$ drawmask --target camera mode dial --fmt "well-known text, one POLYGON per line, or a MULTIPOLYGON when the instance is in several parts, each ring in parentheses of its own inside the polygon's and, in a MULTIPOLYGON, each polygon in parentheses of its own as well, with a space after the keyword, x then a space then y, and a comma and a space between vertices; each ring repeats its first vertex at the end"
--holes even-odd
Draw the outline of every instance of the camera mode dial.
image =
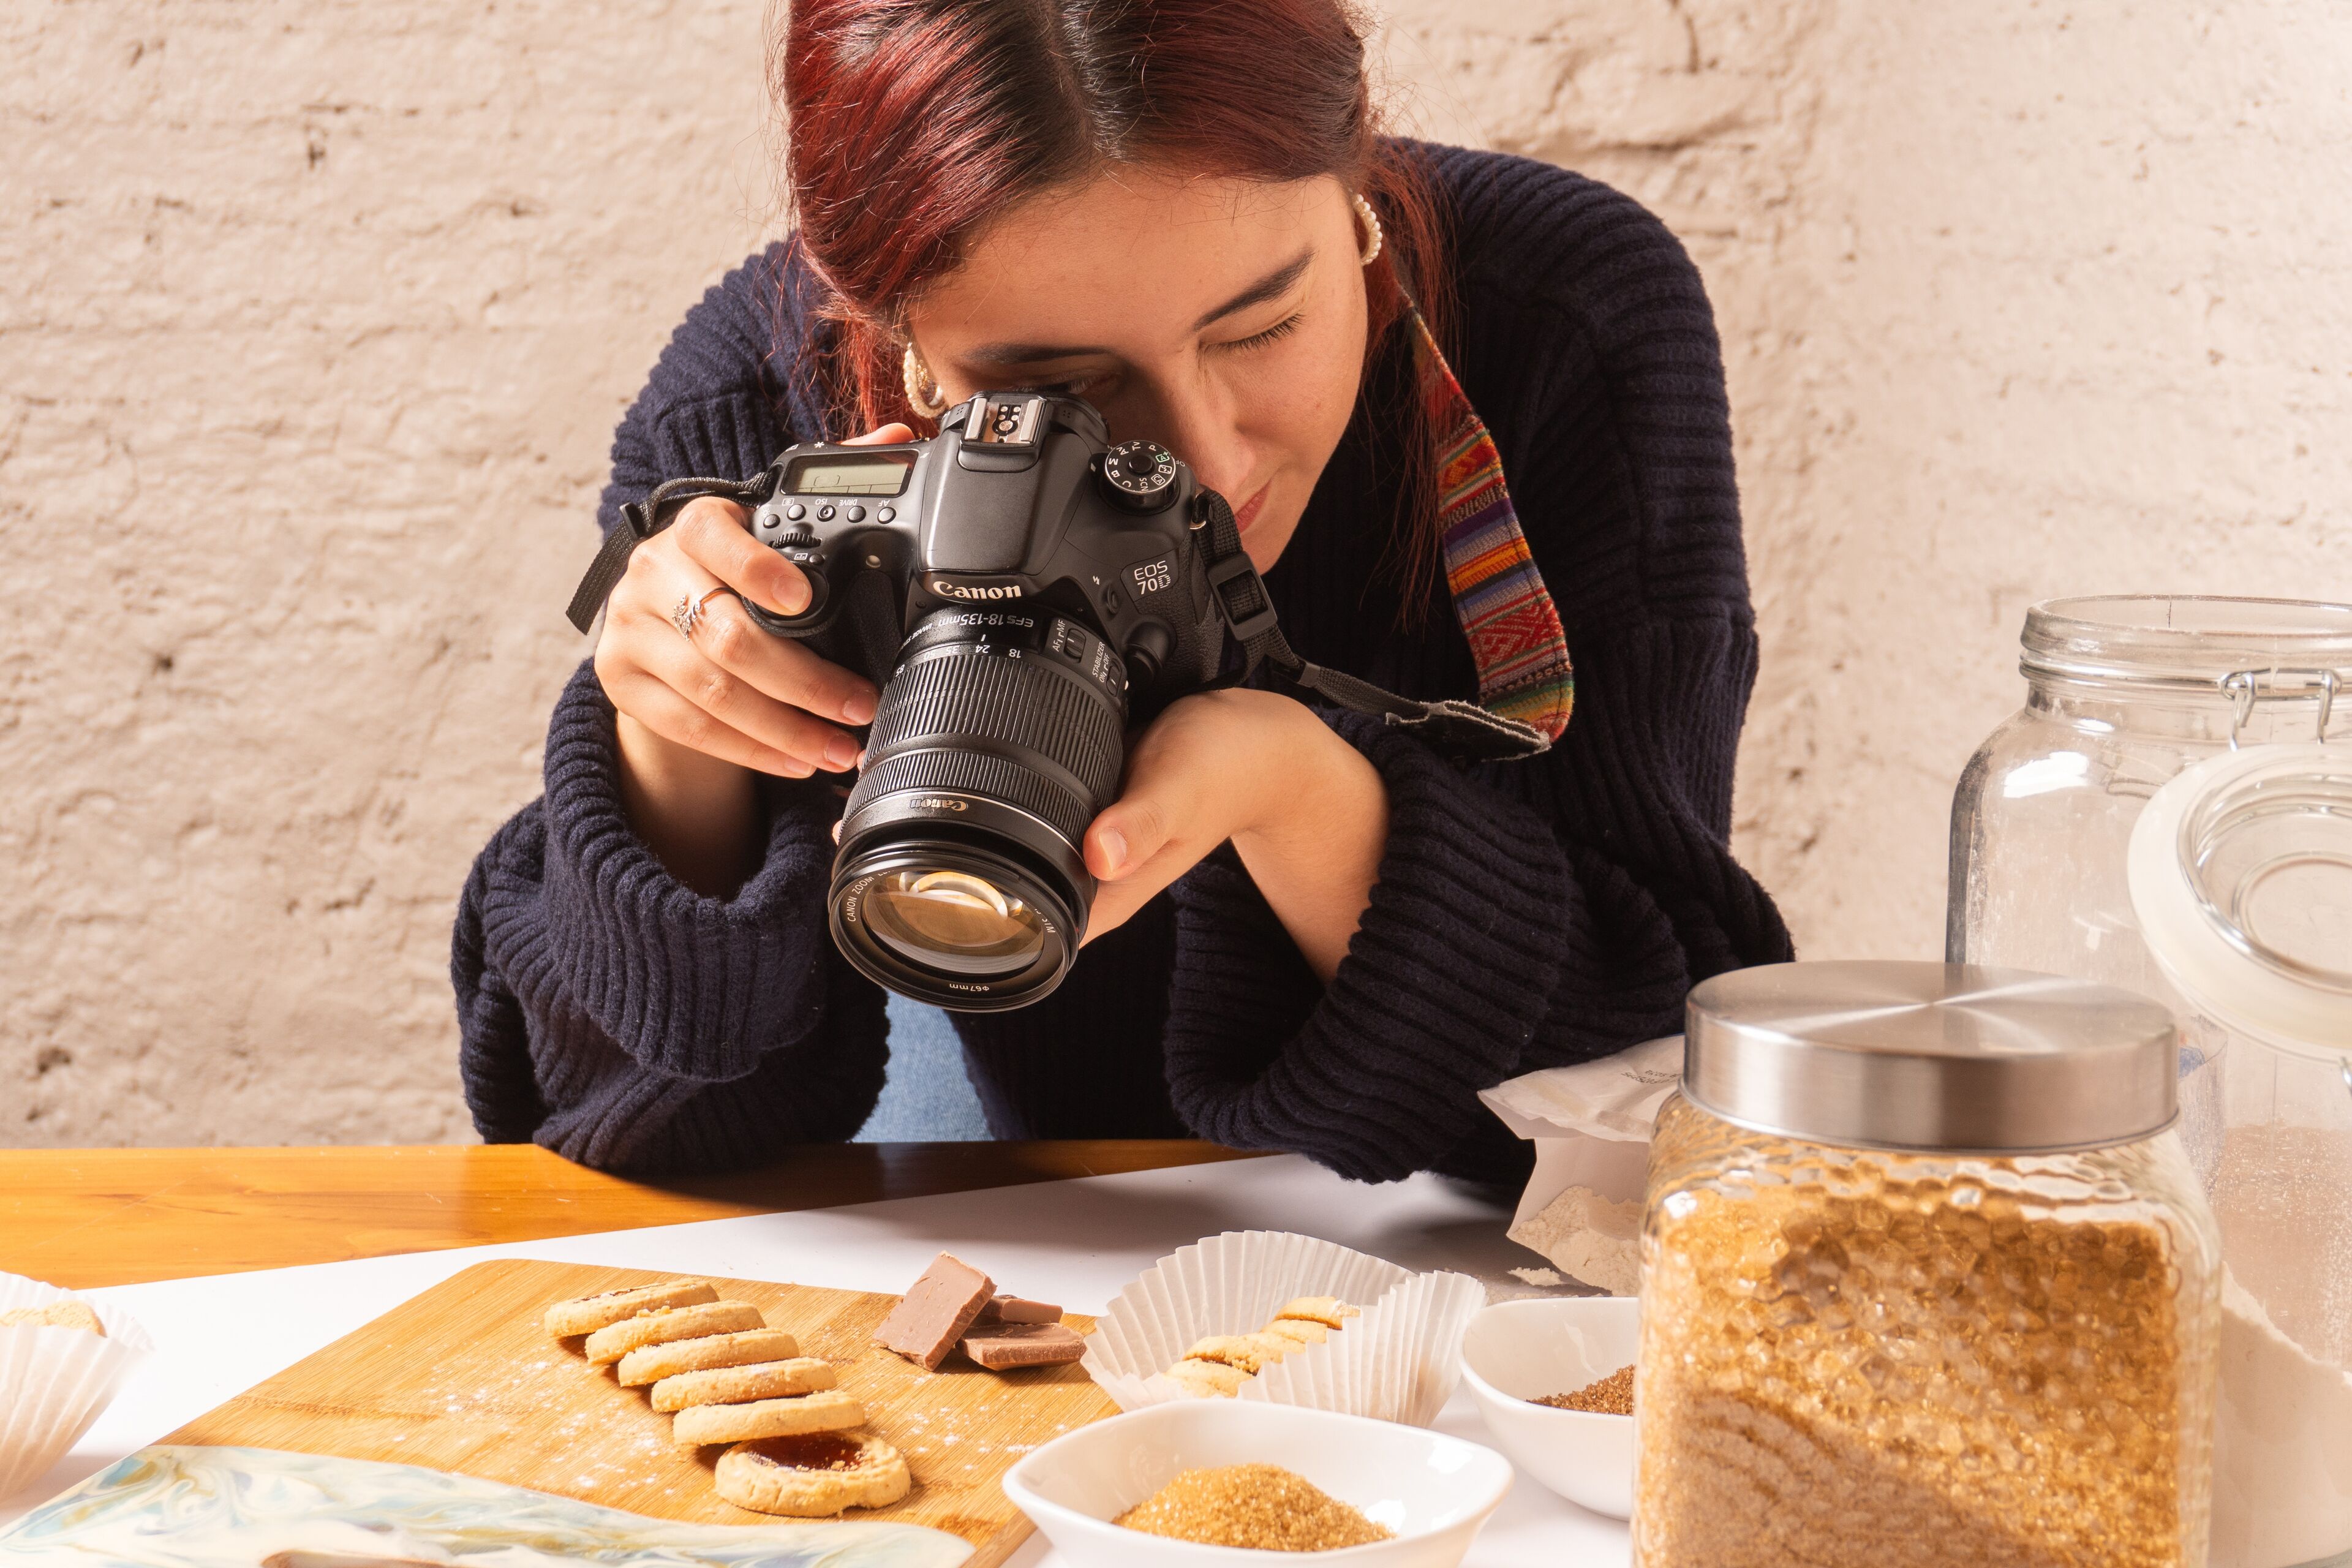
POLYGON ((1142 513, 1159 510, 1172 498, 1176 467, 1172 454, 1154 441, 1133 439, 1108 449, 1101 458, 1099 469, 1108 499, 1127 510, 1142 513))

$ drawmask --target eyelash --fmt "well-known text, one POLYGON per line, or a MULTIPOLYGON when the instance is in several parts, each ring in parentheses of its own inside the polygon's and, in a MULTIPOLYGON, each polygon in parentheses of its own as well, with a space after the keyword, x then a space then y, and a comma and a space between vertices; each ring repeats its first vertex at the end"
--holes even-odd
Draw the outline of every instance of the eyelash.
POLYGON ((1303 313, 1295 313, 1289 317, 1259 332, 1245 338, 1217 345, 1221 348, 1231 350, 1248 350, 1265 346, 1289 334, 1299 326, 1303 313))

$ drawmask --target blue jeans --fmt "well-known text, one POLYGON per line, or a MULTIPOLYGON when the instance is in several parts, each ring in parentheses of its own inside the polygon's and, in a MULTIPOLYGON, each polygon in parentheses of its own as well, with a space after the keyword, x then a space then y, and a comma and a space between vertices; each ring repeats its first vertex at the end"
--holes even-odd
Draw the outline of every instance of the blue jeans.
POLYGON ((945 1012, 915 1003, 894 994, 888 997, 889 1056, 886 1086, 868 1121, 855 1136, 856 1142, 931 1142, 984 1141, 991 1138, 979 1100, 968 1079, 960 1039, 945 1012))

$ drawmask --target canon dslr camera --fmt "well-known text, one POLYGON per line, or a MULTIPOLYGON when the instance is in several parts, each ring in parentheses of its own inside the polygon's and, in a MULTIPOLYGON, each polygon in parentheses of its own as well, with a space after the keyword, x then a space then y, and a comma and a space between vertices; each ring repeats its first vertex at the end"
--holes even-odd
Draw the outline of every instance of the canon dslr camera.
POLYGON ((814 595, 804 614, 785 617, 749 605, 757 624, 872 677, 882 689, 860 777, 845 805, 829 902, 832 933, 851 963, 882 984, 920 1000, 973 1011, 1016 1007, 1050 992, 1072 963, 1095 890, 1079 849, 1086 827, 1118 795, 1127 729, 1215 678, 1225 640, 1194 537, 1196 483, 1188 468, 1153 442, 1110 445, 1099 414, 1077 400, 1013 392, 985 395, 949 412, 936 438, 891 447, 808 445, 789 448, 772 468, 773 490, 752 512, 751 532, 802 569, 814 595))
POLYGON ((1186 694, 1247 677, 1264 660, 1288 689, 1414 727, 1436 743, 1473 756, 1521 756, 1545 748, 1543 736, 1467 703, 1411 701, 1300 659, 1288 648, 1225 503, 1166 449, 1149 440, 1111 445, 1102 417, 1085 402, 1030 391, 983 393, 944 415, 938 437, 895 446, 796 445, 753 479, 674 479, 625 512, 572 602, 571 619, 586 631, 634 548, 695 496, 723 495, 751 508, 751 533, 801 568, 814 596, 798 616, 746 605, 757 624, 874 679, 882 689, 859 779, 846 802, 828 901, 830 931, 849 962, 880 984, 921 1001, 971 1012, 1018 1008, 1051 992, 1074 961, 1096 888, 1079 850, 1086 827, 1118 794, 1128 732, 1186 694))

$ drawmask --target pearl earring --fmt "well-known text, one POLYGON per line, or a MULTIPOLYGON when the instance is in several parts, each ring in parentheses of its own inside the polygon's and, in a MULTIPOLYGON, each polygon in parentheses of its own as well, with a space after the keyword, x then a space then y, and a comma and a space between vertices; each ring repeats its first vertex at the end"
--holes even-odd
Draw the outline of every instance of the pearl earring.
POLYGON ((1368 267, 1379 257, 1383 246, 1383 229, 1378 215, 1367 199, 1360 193, 1351 195, 1353 208, 1364 228, 1365 237, 1360 257, 1361 264, 1368 267))
POLYGON ((906 345, 902 360, 902 382, 908 400, 912 409, 927 417, 937 421, 950 406, 910 339, 906 345))

